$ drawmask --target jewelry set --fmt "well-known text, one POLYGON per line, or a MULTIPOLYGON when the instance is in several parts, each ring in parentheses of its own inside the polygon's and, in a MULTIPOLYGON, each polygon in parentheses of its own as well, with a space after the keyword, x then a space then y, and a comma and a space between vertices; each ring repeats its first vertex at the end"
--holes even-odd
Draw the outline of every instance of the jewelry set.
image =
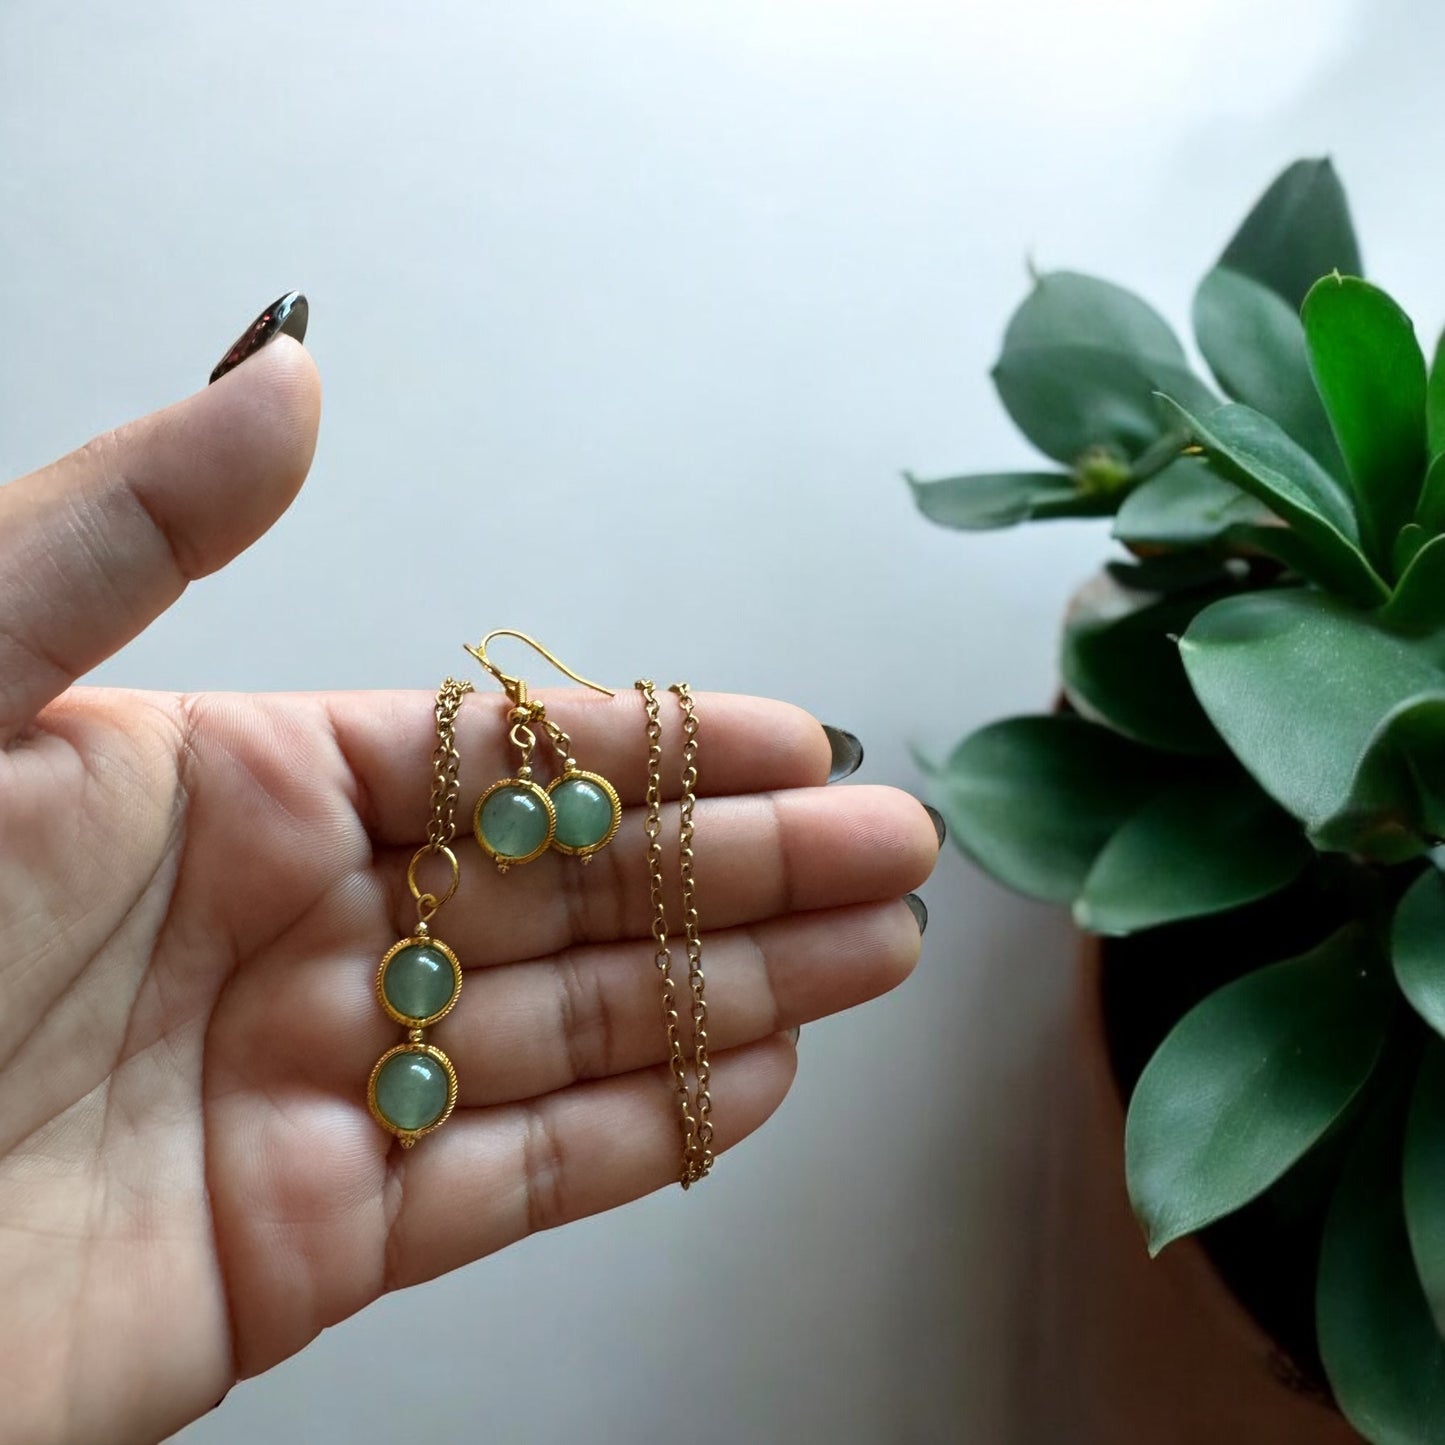
MULTIPOLYGON (((418 911, 414 929, 383 953, 376 975, 376 996, 387 1015, 406 1030, 405 1039, 382 1055, 371 1072, 367 1092, 371 1114, 405 1149, 444 1124, 457 1104, 456 1072, 447 1054, 427 1040, 427 1030, 442 1020, 458 1001, 464 975, 458 956, 433 932, 433 919, 460 887, 461 866, 454 848, 461 758, 456 741, 457 716, 473 684, 448 677, 438 691, 427 841, 412 855, 406 879, 418 911), (446 865, 445 886, 439 891, 424 889, 418 871, 432 858, 446 865)), ((579 767, 568 734, 548 715, 546 705, 530 697, 526 681, 503 672, 487 656, 487 645, 500 635, 520 639, 575 682, 610 697, 611 690, 578 676, 532 638, 511 629, 496 629, 468 652, 500 683, 509 701, 509 736, 520 757, 514 773, 489 785, 472 810, 476 843, 502 874, 554 851, 585 863, 614 840, 621 822, 621 802, 614 786, 602 775, 579 767), (551 747, 554 774, 545 785, 535 781, 533 763, 541 732, 551 747)), ((647 773, 644 826, 654 962, 659 974, 668 1059, 682 1135, 680 1182, 685 1189, 707 1175, 713 1165, 710 1083, 701 935, 693 870, 699 724, 695 700, 686 682, 671 685, 681 713, 683 742, 679 802, 678 863, 690 1026, 685 1032, 680 1018, 665 897, 661 706, 652 681, 638 680, 644 706, 647 773)))

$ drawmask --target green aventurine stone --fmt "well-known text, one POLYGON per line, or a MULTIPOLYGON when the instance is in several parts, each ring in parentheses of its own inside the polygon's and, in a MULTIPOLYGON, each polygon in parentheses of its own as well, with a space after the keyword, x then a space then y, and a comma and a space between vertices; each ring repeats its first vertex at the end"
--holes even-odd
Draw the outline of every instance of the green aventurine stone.
POLYGON ((613 815, 612 800, 603 789, 588 779, 572 778, 559 783, 550 793, 556 813, 555 840, 569 847, 580 849, 594 846, 604 839, 611 828, 613 815))
POLYGON ((547 840, 550 820, 546 806, 536 792, 517 786, 500 788, 488 798, 481 810, 480 832, 487 844, 503 858, 523 858, 537 852, 547 840))
POLYGON ((398 951, 386 966, 382 981, 383 992, 390 1006, 405 1017, 419 1020, 432 1017, 442 1011, 452 998, 456 985, 452 964, 445 954, 430 946, 415 943, 398 951))
POLYGON ((406 1052, 393 1055, 382 1068, 376 1080, 375 1097, 378 1110, 396 1128, 409 1131, 421 1130, 436 1122, 445 1111, 449 1092, 449 1079, 441 1064, 431 1056, 420 1052, 406 1052))

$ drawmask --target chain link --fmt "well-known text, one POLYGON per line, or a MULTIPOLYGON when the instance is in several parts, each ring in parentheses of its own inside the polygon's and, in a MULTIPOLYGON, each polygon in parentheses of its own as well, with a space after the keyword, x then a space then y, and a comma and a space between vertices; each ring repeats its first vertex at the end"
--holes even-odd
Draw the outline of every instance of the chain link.
POLYGON ((572 745, 568 734, 556 723, 544 715, 542 719, 543 726, 552 742, 558 758, 561 772, 565 773, 576 769, 576 761, 572 754, 572 745))
POLYGON ((454 839, 456 832, 456 809, 459 793, 460 754, 456 745, 455 726, 463 698, 474 690, 472 684, 448 677, 438 690, 435 708, 437 741, 432 760, 431 816, 427 833, 429 848, 437 853, 454 839))
POLYGON ((448 677, 438 690, 435 706, 437 741, 432 757, 431 815, 427 829, 427 841, 413 856, 407 871, 408 885, 418 907, 418 933, 426 935, 430 918, 455 894, 459 881, 459 864, 450 846, 456 834, 456 811, 459 795, 460 754, 456 745, 455 725, 463 697, 474 690, 472 684, 448 677), (418 865, 429 856, 439 856, 447 862, 450 872, 447 890, 441 894, 422 890, 417 880, 418 865))
POLYGON ((699 915, 696 903, 693 840, 698 771, 696 766, 699 724, 694 699, 686 682, 677 682, 669 689, 678 697, 683 716, 683 746, 680 803, 679 865, 682 897, 682 911, 689 969, 696 1086, 698 1177, 704 1177, 713 1164, 710 1085, 710 1062, 708 1052, 707 1019, 699 915))
POLYGON ((662 756, 660 709, 653 681, 644 678, 636 684, 644 699, 648 753, 645 831, 656 965, 660 974, 663 1011, 671 1070, 683 1136, 680 1182, 684 1189, 706 1176, 713 1164, 709 1059, 708 1055, 701 941, 696 904, 692 846, 697 776, 696 763, 698 726, 693 699, 685 683, 673 685, 683 711, 684 744, 679 839, 679 861, 691 996, 692 1060, 696 1097, 689 1088, 687 1061, 682 1042, 666 910, 661 842, 662 756))

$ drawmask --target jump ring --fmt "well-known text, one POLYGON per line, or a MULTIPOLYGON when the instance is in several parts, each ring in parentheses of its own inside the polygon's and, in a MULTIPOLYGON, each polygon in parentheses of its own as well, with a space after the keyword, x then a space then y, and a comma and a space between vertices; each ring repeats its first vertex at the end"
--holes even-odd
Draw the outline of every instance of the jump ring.
POLYGON ((434 845, 427 844, 417 850, 410 861, 407 871, 407 882, 410 893, 425 917, 423 921, 429 918, 454 896, 459 886, 460 878, 460 864, 454 852, 447 844, 434 845), (423 859, 432 855, 444 856, 450 867, 450 877, 447 889, 440 897, 433 893, 422 889, 417 881, 416 873, 419 865, 423 859))

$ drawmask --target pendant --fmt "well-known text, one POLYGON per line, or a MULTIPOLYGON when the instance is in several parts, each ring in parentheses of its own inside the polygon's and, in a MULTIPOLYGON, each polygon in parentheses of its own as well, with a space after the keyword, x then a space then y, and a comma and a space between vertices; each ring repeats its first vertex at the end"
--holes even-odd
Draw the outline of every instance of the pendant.
POLYGON ((388 1016, 408 1029, 407 1041, 388 1050, 376 1063, 368 1083, 368 1105, 375 1120, 399 1139, 403 1147, 410 1147, 420 1137, 443 1125, 456 1105, 457 1083, 454 1069, 445 1052, 424 1042, 424 1030, 444 1017, 456 1003, 462 984, 462 969, 456 956, 446 944, 420 931, 394 944, 382 958, 376 974, 376 996, 388 1016))

